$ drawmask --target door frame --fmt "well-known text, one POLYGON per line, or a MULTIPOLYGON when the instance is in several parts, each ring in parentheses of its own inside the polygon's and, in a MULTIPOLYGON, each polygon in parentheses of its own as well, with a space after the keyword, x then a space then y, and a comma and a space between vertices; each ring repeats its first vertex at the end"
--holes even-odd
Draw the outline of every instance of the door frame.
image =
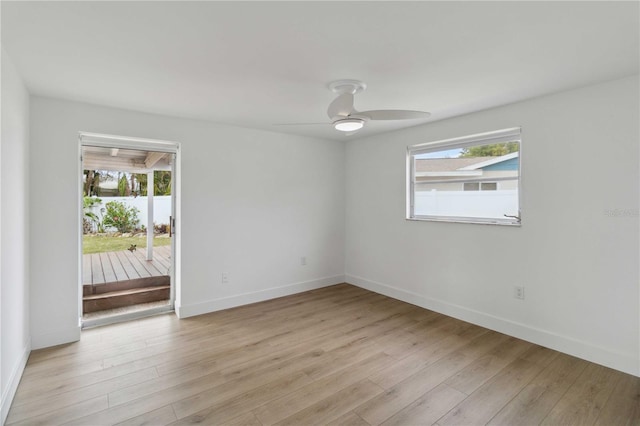
POLYGON ((78 236, 78 323, 81 328, 91 327, 130 320, 175 310, 176 299, 180 293, 180 226, 181 211, 180 206, 180 142, 94 133, 79 131, 78 136, 79 161, 78 182, 78 202, 79 222, 81 227, 83 216, 83 167, 82 148, 86 146, 140 150, 167 153, 173 155, 172 174, 172 207, 172 221, 170 225, 173 234, 171 242, 172 267, 170 269, 170 298, 168 306, 149 309, 143 312, 137 312, 118 315, 103 319, 83 321, 82 296, 83 274, 82 231, 79 227, 78 236))

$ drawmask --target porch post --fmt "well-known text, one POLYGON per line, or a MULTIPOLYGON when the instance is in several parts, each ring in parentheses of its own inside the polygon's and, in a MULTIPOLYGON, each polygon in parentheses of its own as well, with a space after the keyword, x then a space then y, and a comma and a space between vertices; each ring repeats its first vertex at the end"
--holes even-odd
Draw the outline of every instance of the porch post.
POLYGON ((153 216, 154 218, 153 210, 154 202, 153 204, 154 194, 154 171, 147 172, 147 199, 148 203, 147 212, 147 246, 146 257, 148 261, 153 260, 153 245, 154 229, 153 216))

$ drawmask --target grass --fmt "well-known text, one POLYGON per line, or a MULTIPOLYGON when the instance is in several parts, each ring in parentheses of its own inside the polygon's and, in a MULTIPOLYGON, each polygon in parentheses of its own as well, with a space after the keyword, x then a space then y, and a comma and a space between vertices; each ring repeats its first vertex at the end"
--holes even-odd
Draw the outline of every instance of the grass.
MULTIPOLYGON (((127 250, 132 244, 136 245, 138 249, 142 248, 146 248, 146 236, 134 237, 125 237, 102 235, 83 235, 83 254, 97 253, 127 250)), ((162 238, 154 237, 153 247, 166 246, 171 244, 171 238, 162 238)))

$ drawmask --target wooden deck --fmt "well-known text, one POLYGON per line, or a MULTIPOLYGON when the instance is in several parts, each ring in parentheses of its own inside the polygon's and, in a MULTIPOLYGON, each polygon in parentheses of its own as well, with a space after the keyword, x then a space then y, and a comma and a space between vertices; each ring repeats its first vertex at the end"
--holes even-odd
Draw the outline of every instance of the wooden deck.
POLYGON ((117 252, 113 252, 90 254, 83 255, 83 285, 92 285, 126 281, 142 278, 170 275, 171 259, 170 260, 171 246, 154 247, 154 255, 152 261, 146 261, 146 248, 142 248, 131 252, 127 250, 117 252))

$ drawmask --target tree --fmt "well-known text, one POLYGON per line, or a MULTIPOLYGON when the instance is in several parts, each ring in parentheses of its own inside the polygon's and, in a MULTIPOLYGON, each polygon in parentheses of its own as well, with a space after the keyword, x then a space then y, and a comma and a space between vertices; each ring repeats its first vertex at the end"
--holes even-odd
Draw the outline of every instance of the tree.
POLYGON ((95 196, 99 195, 99 184, 101 175, 99 170, 84 170, 85 179, 84 184, 84 196, 95 196))
POLYGON ((154 171, 154 195, 171 195, 171 171, 154 171))
POLYGON ((129 184, 129 182, 127 178, 126 173, 123 173, 120 177, 118 181, 118 192, 120 196, 130 196, 131 194, 131 190, 129 184))
POLYGON ((496 156, 500 156, 519 151, 519 142, 507 142, 505 143, 494 144, 486 145, 474 146, 463 149, 459 157, 475 157, 496 156))
POLYGON ((83 192, 85 196, 102 196, 101 192, 100 183, 103 182, 115 179, 117 179, 113 172, 106 170, 84 170, 85 179, 83 192))
MULTIPOLYGON (((165 195, 171 195, 171 171, 154 171, 154 195, 158 196, 165 195)), ((135 177, 138 184, 138 194, 142 196, 147 196, 147 174, 136 174, 135 177)))

